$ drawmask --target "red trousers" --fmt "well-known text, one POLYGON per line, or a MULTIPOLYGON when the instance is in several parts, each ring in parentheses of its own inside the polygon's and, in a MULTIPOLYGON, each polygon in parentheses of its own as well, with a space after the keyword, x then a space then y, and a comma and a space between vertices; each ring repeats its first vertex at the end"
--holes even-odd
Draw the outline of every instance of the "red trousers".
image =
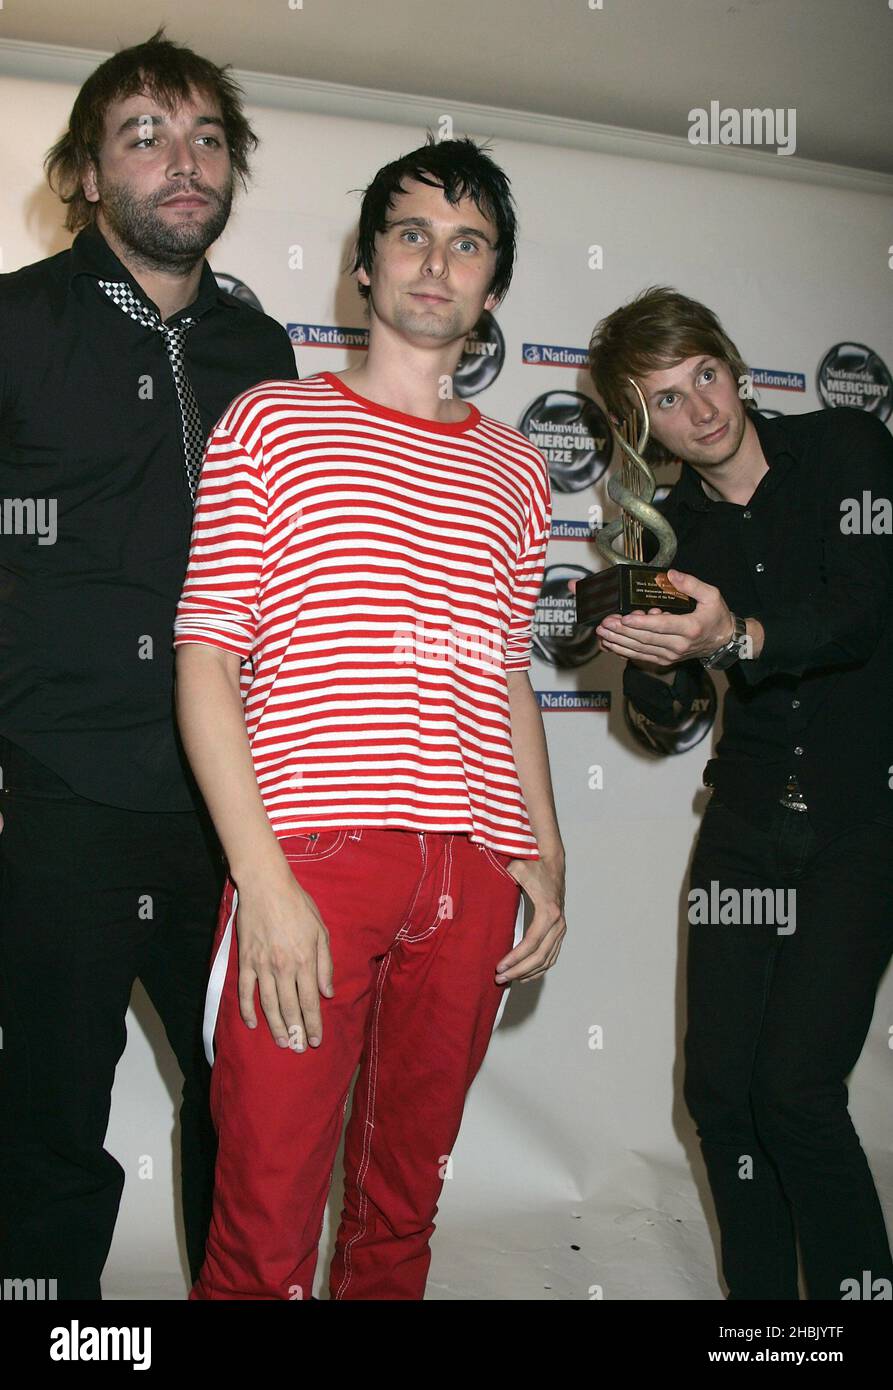
POLYGON ((237 891, 229 880, 221 903, 206 1010, 206 1048, 216 1045, 210 1104, 219 1139, 213 1214, 204 1265, 189 1299, 283 1300, 311 1297, 323 1219, 352 1079, 360 1067, 345 1142, 345 1199, 329 1281, 331 1299, 418 1300, 424 1297, 437 1204, 469 1088, 481 1065, 509 989, 494 982, 496 964, 521 937, 523 917, 520 887, 505 869, 512 857, 474 845, 466 834, 360 828, 325 829, 281 841, 297 880, 313 899, 330 935, 335 996, 322 999, 322 1045, 299 1052, 275 1045, 255 989, 256 1030, 243 1024, 238 1006, 237 891))

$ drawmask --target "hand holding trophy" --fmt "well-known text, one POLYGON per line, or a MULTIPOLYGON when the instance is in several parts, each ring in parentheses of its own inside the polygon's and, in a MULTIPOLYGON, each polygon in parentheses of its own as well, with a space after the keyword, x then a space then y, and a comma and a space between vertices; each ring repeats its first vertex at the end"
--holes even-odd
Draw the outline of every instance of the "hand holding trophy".
POLYGON ((641 405, 642 423, 635 446, 631 443, 637 427, 636 411, 619 430, 612 420, 612 433, 623 455, 620 472, 612 475, 607 486, 608 495, 621 507, 621 517, 602 528, 596 538, 596 547, 608 563, 607 568, 578 582, 575 589, 577 625, 596 626, 609 614, 656 609, 677 614, 694 612, 695 602, 671 585, 666 572, 675 555, 678 541, 669 523, 652 503, 656 488, 656 478, 643 456, 650 434, 650 422, 646 400, 637 383, 630 376, 629 380, 641 405), (649 563, 644 562, 643 534, 646 529, 658 538, 658 550, 649 563), (614 547, 619 536, 622 540, 620 551, 614 547))

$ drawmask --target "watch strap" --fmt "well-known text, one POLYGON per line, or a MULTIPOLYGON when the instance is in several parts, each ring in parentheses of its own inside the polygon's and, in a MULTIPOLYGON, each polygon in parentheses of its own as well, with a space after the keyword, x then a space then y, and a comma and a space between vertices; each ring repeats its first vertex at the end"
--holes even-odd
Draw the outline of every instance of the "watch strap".
POLYGON ((726 669, 740 658, 743 640, 746 636, 746 620, 731 613, 734 625, 734 631, 730 640, 711 653, 700 658, 701 664, 707 669, 726 669))

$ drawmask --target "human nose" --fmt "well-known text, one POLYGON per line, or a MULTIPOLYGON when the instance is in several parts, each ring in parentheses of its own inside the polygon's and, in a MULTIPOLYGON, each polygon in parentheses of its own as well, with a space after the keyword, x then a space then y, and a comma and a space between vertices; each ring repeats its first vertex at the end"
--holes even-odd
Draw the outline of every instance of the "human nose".
POLYGON ((433 239, 423 260, 422 273, 437 279, 441 278, 448 273, 448 258, 445 248, 433 239))
POLYGON ((173 179, 186 177, 190 178, 197 177, 200 172, 197 156, 197 152, 189 137, 181 136, 173 139, 170 155, 166 172, 169 178, 173 179))
POLYGON ((695 391, 690 398, 690 417, 694 425, 698 426, 712 421, 718 413, 718 408, 708 396, 695 391))

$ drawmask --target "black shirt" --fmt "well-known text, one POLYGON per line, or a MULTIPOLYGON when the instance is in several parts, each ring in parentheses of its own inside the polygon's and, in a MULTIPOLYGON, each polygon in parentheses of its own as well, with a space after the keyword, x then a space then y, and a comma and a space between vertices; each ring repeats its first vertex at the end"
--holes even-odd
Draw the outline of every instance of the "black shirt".
MULTIPOLYGON (((893 821, 893 542, 873 501, 893 496, 893 438, 876 418, 851 407, 770 419, 751 414, 768 467, 747 505, 709 499, 694 468, 684 464, 679 480, 660 507, 677 534, 675 567, 717 587, 734 614, 760 619, 766 634, 760 659, 737 662, 729 669, 721 738, 704 778, 728 806, 761 824, 791 773, 796 775, 818 834, 828 839, 840 825, 877 818, 893 821), (864 508, 875 529, 850 535, 852 509, 847 498, 864 508)), ((628 664, 623 688, 641 712, 656 722, 667 722, 672 705, 671 688, 628 664)), ((689 663, 682 664, 672 690, 684 701, 689 663)))
MULTIPOLYGON (((0 277, 0 733, 51 769, 78 793, 93 800, 134 810, 183 811, 201 804, 179 740, 174 719, 172 626, 188 557, 192 510, 185 470, 180 407, 163 335, 132 320, 98 286, 97 279, 125 280, 144 303, 151 303, 96 228, 80 231, 69 250, 0 277)), ((167 322, 190 316, 200 319, 186 334, 185 364, 207 435, 235 395, 266 379, 297 378, 294 353, 285 330, 274 320, 222 291, 205 261, 196 300, 167 322)))

